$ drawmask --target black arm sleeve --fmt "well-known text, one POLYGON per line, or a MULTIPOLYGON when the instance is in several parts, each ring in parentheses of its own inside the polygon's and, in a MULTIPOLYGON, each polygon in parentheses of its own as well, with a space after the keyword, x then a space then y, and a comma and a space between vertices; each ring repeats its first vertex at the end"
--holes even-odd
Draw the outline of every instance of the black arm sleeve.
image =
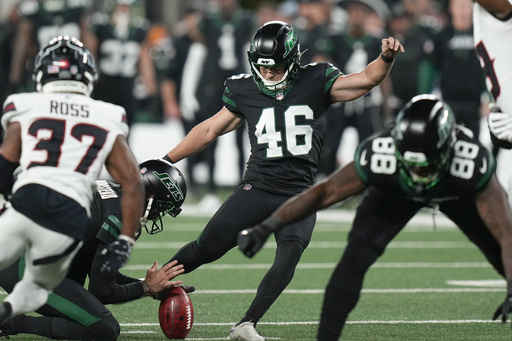
POLYGON ((0 154, 0 194, 10 194, 11 192, 14 181, 13 174, 17 167, 18 167, 19 163, 15 163, 11 162, 6 159, 0 154))
MULTIPOLYGON (((129 277, 116 273, 109 274, 107 273, 100 273, 100 268, 102 264, 98 263, 96 256, 92 264, 90 273, 89 290, 96 298, 104 304, 109 304, 122 303, 138 299, 144 296, 144 290, 141 281, 137 280, 134 283, 135 278, 128 281, 129 277)), ((98 252, 102 248, 101 243, 98 252)))

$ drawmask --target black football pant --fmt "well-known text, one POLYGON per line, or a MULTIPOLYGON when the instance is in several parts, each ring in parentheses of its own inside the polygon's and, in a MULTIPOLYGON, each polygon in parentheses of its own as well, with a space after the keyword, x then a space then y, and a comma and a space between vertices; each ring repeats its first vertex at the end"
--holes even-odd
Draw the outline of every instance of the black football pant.
MULTIPOLYGON (((290 197, 269 193, 251 186, 251 183, 242 183, 214 215, 196 241, 190 242, 179 250, 170 261, 175 260, 184 265, 185 272, 191 272, 201 265, 215 261, 237 245, 237 240, 239 232, 247 228, 255 226, 271 214, 290 197)), ((296 266, 304 250, 309 243, 316 219, 316 213, 275 233, 277 245, 275 260, 258 287, 256 296, 242 321, 251 320, 256 324, 290 282, 293 277, 296 266)), ((231 277, 235 279, 238 275, 234 272, 231 277)))
MULTIPOLYGON (((82 286, 66 277, 54 290, 50 295, 46 304, 36 311, 42 317, 20 315, 5 323, 5 328, 0 325, 0 330, 10 332, 14 334, 23 333, 37 335, 60 340, 117 340, 120 333, 120 326, 118 322, 107 308, 82 286)), ((0 272, 0 285, 6 292, 11 292, 23 273, 24 265, 24 258, 0 272)))
MULTIPOLYGON (((368 269, 382 254, 389 243, 402 229, 424 204, 405 199, 401 197, 389 194, 371 187, 365 194, 361 203, 357 209, 355 218, 348 239, 348 244, 339 263, 335 269, 326 288, 317 338, 320 341, 330 341, 338 340, 349 314, 358 302, 363 283, 364 277, 368 269)), ((441 203, 439 209, 456 224, 471 241, 476 244, 491 264, 500 274, 504 274, 501 256, 501 247, 485 226, 479 216, 473 201, 464 199, 441 203)))

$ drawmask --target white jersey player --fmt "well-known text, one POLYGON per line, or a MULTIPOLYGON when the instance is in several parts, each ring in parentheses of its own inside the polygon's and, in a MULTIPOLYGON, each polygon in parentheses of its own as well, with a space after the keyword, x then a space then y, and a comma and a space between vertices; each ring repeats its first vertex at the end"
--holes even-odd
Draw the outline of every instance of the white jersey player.
POLYGON ((89 215, 89 209, 95 188, 94 182, 104 165, 116 181, 123 187, 124 193, 122 200, 123 226, 119 240, 108 247, 118 251, 123 261, 128 259, 143 208, 144 195, 138 164, 126 142, 128 130, 124 109, 118 106, 94 100, 89 97, 97 74, 92 56, 82 43, 74 38, 60 36, 53 39, 38 54, 35 61, 34 78, 38 92, 9 95, 4 104, 1 122, 5 132, 4 142, 0 146, 0 193, 9 194, 12 185, 12 195, 0 219, 0 269, 5 268, 25 253, 26 268, 22 279, 0 305, 0 324, 11 316, 36 310, 46 302, 50 291, 60 283, 66 274, 72 259, 85 236, 89 215), (20 165, 16 181, 12 184, 13 172, 20 165))
MULTIPOLYGON (((488 117, 488 123, 492 141, 498 146, 508 149, 512 148, 512 43, 512 0, 476 0, 474 4, 473 19, 475 48, 485 74, 487 87, 495 102, 488 117)), ((512 190, 512 172, 508 181, 509 192, 512 190)), ((512 206, 512 195, 509 195, 509 201, 512 206)))
MULTIPOLYGON (((486 77, 487 88, 492 95, 496 103, 504 113, 508 113, 512 114, 512 6, 512 0, 477 0, 474 5, 473 15, 474 35, 475 47, 485 73, 486 77)), ((509 133, 512 138, 512 128, 509 133)))
MULTIPOLYGON (((507 148, 512 148, 512 0, 475 0, 473 14, 475 47, 485 73, 487 86, 495 101, 497 107, 489 114, 488 123, 493 142, 500 146, 507 148)), ((504 324, 512 314, 512 288, 509 284, 507 288, 507 295, 505 300, 496 311, 493 317, 494 321, 501 316, 501 320, 504 324)), ((512 204, 512 172, 509 178, 509 203, 512 204)), ((510 253, 506 249, 503 254, 510 253)))

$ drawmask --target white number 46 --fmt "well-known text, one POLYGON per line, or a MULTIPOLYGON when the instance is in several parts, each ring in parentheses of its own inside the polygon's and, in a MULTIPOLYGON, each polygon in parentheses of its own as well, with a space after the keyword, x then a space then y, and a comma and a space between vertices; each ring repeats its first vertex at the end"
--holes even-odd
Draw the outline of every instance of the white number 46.
MULTIPOLYGON (((304 116, 306 120, 315 118, 313 112, 308 106, 300 105, 302 106, 293 106, 287 109, 284 114, 285 122, 285 144, 288 151, 294 155, 303 155, 308 154, 312 146, 312 140, 313 130, 310 125, 302 125, 296 124, 296 116, 304 116), (298 144, 298 137, 303 137, 303 143, 298 144)), ((256 125, 255 135, 259 144, 268 144, 267 151, 267 158, 283 157, 283 152, 282 148, 277 144, 282 141, 282 132, 276 131, 275 116, 274 108, 267 108, 262 111, 260 119, 256 125)))

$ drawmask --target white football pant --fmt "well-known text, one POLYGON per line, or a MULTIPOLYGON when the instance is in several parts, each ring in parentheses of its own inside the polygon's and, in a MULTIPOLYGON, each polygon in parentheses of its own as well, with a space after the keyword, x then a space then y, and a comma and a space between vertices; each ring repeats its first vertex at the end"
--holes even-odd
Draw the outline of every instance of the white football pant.
POLYGON ((51 291, 65 278, 72 260, 82 243, 78 243, 73 251, 61 257, 57 257, 75 243, 74 239, 66 235, 52 231, 37 224, 11 207, 9 207, 0 217, 0 271, 13 263, 25 253, 25 268, 22 280, 16 284, 11 294, 6 297, 5 301, 11 303, 13 315, 18 315, 36 310, 45 304, 51 291), (39 265, 33 265, 34 260, 41 260, 52 256, 56 258, 47 263, 39 265))

